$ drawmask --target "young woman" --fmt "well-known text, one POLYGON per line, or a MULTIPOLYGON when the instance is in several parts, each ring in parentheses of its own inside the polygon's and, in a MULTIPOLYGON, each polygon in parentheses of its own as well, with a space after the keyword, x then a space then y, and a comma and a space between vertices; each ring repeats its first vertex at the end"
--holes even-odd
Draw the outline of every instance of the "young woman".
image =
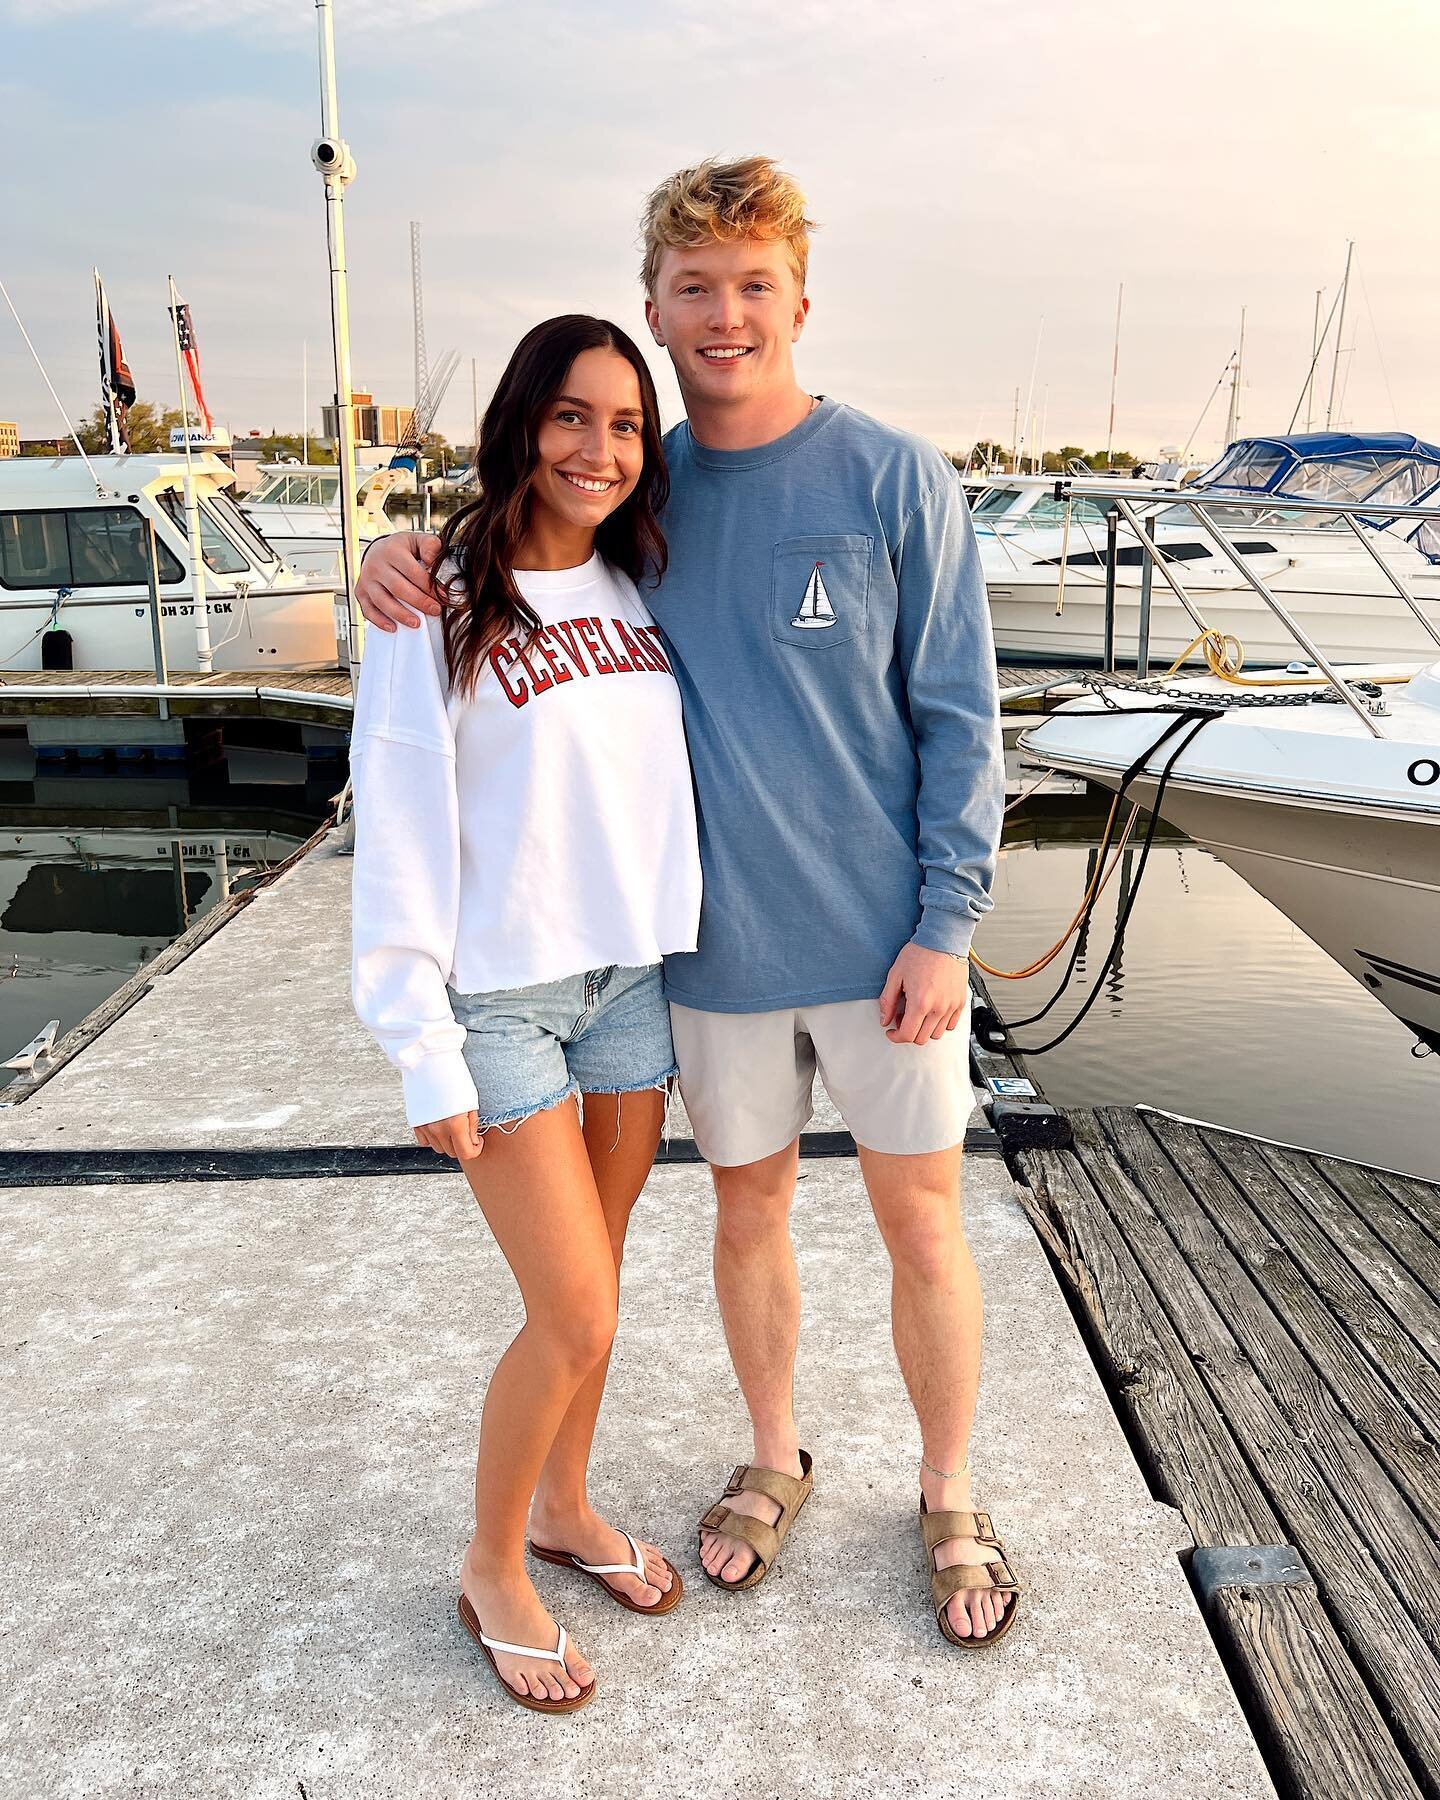
POLYGON ((695 945, 701 891, 695 817, 678 691, 636 583, 663 572, 666 548, 655 517, 667 494, 656 395, 642 356, 627 335, 600 319, 569 315, 538 326, 518 346, 487 409, 475 455, 480 498, 448 522, 441 545, 451 605, 420 630, 368 636, 351 744, 356 810, 353 985, 356 1010, 402 1074, 408 1120, 421 1143, 458 1159, 522 1293, 526 1322, 495 1367, 483 1406, 475 1488, 475 1528, 460 1569, 460 1616, 512 1697, 535 1711, 574 1712, 594 1695, 594 1672, 544 1607, 525 1569, 526 1519, 535 1556, 586 1573, 629 1610, 668 1613, 681 1597, 681 1578, 663 1554, 606 1524, 587 1500, 587 1467, 617 1313, 618 1274, 628 1217, 653 1161, 675 1065, 658 961, 695 945))

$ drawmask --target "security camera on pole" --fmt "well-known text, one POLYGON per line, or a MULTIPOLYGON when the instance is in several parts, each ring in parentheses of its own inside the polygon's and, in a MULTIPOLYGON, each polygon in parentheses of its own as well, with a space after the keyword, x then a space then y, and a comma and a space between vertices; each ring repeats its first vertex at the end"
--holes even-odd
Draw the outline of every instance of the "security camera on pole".
POLYGON ((343 226, 343 190, 356 173, 353 157, 339 132, 332 8, 331 0, 316 0, 320 39, 321 135, 312 146, 311 158, 325 185, 335 379, 342 532, 343 608, 337 608, 337 625, 343 620, 345 643, 341 646, 349 662, 353 686, 363 653, 363 622, 354 598, 359 559, 356 509, 355 436, 350 367, 347 278, 343 226))

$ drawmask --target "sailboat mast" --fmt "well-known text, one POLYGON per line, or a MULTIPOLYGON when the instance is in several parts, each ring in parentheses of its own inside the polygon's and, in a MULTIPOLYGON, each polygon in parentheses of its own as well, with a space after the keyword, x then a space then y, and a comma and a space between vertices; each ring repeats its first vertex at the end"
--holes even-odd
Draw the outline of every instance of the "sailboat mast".
POLYGON ((1316 290, 1314 319, 1312 329, 1312 354, 1305 394, 1305 430, 1308 434, 1313 428, 1314 379, 1321 346, 1321 316, 1324 288, 1316 290))
POLYGON ((1327 429, 1332 428, 1337 404, 1339 367, 1348 295, 1348 288, 1353 258, 1354 240, 1348 240, 1347 245, 1347 254, 1339 301, 1339 313, 1332 365, 1331 385, 1327 403, 1326 423, 1327 429))
POLYGON ((1235 442, 1238 436, 1241 413, 1241 390, 1243 378, 1243 367, 1246 309, 1242 306, 1240 318, 1238 345, 1232 369, 1231 395, 1226 430, 1226 446, 1235 442))
POLYGON ((1106 451, 1106 469, 1110 468, 1113 458, 1113 453, 1121 321, 1123 302, 1123 281, 1118 285, 1113 349, 1106 451))

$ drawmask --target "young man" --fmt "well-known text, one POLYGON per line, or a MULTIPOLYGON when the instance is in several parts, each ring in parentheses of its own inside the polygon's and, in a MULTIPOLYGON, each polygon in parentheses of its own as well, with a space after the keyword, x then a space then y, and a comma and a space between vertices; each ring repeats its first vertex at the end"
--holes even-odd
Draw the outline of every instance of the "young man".
MULTIPOLYGON (((986 1515, 972 1512, 967 1453, 979 1375, 982 1302, 959 1208, 961 1149, 969 1109, 967 948, 988 899, 1004 803, 994 652, 978 556, 956 472, 933 446, 798 385, 792 358, 811 304, 805 292, 810 224, 798 186, 767 157, 682 170, 656 189, 644 211, 646 319, 671 358, 689 417, 666 437, 673 492, 664 517, 670 568, 650 602, 681 686, 699 809, 704 897, 698 949, 665 963, 682 1093, 718 1194, 715 1282, 732 1358, 752 1421, 752 1456, 701 1522, 701 1563, 714 1583, 734 1590, 763 1580, 812 1484, 792 1410, 800 1295, 788 1220, 816 1066, 855 1139, 866 1188, 893 1265, 893 1337, 922 1438, 921 1519, 940 1629, 957 1645, 993 1643, 1014 1620, 1017 1589, 986 1515)), ((403 536, 372 546, 358 587, 362 611, 381 630, 437 609, 427 578, 436 540, 403 536)))

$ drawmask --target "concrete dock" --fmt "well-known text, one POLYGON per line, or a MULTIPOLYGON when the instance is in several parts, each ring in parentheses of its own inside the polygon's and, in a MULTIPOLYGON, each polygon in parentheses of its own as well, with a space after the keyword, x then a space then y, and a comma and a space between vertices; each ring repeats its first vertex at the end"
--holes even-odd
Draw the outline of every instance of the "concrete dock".
MULTIPOLYGON (((988 1295, 987 1366, 974 1454, 979 1501, 993 1511, 1027 1591, 1014 1633, 984 1656, 952 1651, 933 1626, 914 1511, 917 1439, 888 1340, 888 1267, 853 1162, 806 1162, 794 1222, 808 1307, 798 1386, 817 1492, 774 1577, 752 1595, 721 1595, 700 1576, 692 1525, 748 1446, 709 1283, 710 1189, 703 1168, 657 1168, 634 1217, 611 1386, 594 1465, 596 1498, 618 1523, 665 1546, 686 1576, 686 1601, 664 1621, 625 1614, 583 1581, 544 1568, 537 1583, 600 1672, 598 1701, 574 1720, 539 1719, 508 1703, 453 1615, 483 1379, 518 1320, 512 1283, 459 1174, 10 1186, 0 1207, 8 1427, 0 1456, 5 1634, 0 1639, 0 1791, 7 1795, 364 1796, 745 1795, 1264 1796, 1273 1790, 1177 1554, 1193 1542, 1178 1512, 1154 1502, 1000 1157, 968 1157, 966 1215, 988 1295)), ((326 844, 270 887, 18 1108, 0 1108, 0 1151, 406 1144, 397 1081, 348 1010, 348 864, 326 844)))

